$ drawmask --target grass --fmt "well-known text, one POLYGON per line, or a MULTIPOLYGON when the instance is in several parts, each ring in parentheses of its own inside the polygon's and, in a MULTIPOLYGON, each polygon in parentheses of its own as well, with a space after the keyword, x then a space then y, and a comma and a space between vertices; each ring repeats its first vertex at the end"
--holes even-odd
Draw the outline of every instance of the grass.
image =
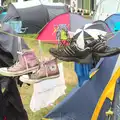
MULTIPOLYGON (((74 64, 72 63, 63 62, 64 70, 65 80, 67 87, 66 91, 66 95, 65 95, 61 97, 57 100, 55 101, 54 105, 47 108, 42 109, 39 111, 34 113, 31 111, 29 106, 31 98, 33 92, 33 88, 32 84, 31 86, 27 86, 25 83, 22 88, 19 88, 20 94, 25 108, 28 114, 29 120, 41 120, 41 118, 45 116, 50 110, 54 108, 56 104, 57 104, 62 100, 63 100, 65 96, 69 93, 76 84, 77 83, 77 79, 76 75, 74 71, 74 64)), ((40 57, 42 55, 44 57, 51 57, 49 53, 49 48, 53 47, 57 47, 55 45, 43 43, 42 42, 41 47, 38 44, 38 41, 36 40, 35 39, 37 35, 33 34, 31 35, 21 35, 23 36, 25 41, 31 49, 33 49, 38 57, 40 57), (40 54, 39 50, 40 52, 40 48, 42 49, 41 52, 42 51, 40 54)))

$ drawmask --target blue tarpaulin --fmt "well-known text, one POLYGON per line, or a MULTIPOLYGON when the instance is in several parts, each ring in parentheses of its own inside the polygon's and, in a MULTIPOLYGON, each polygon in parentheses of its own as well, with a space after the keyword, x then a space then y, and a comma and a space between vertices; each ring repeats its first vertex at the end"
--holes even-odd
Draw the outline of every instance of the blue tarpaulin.
POLYGON ((78 85, 81 87, 86 80, 89 80, 89 73, 91 69, 91 64, 83 64, 75 63, 75 71, 77 75, 78 79, 78 85))

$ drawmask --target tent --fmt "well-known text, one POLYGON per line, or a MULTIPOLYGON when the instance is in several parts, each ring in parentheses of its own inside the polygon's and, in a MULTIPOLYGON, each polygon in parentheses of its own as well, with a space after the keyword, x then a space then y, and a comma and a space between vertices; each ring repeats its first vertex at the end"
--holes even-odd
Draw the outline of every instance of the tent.
POLYGON ((27 29, 26 33, 35 33, 39 32, 40 29, 47 23, 56 16, 61 14, 64 13, 68 12, 68 10, 67 6, 62 3, 47 3, 41 4, 39 0, 33 0, 31 1, 26 1, 19 3, 20 2, 16 3, 13 3, 9 5, 7 15, 4 17, 3 22, 15 21, 19 21, 19 23, 22 28, 26 28, 27 29))
POLYGON ((55 29, 57 25, 64 24, 67 26, 69 31, 74 32, 79 28, 83 27, 85 24, 93 22, 89 19, 86 19, 83 17, 77 14, 69 13, 65 13, 57 16, 53 19, 40 31, 38 36, 37 39, 42 41, 43 42, 53 43, 57 43, 56 36, 56 31, 55 29))
MULTIPOLYGON (((0 119, 5 119, 16 120, 14 119, 21 120, 28 120, 28 117, 26 112, 23 106, 22 101, 20 97, 19 91, 17 87, 17 85, 18 83, 21 87, 22 83, 19 81, 18 77, 14 78, 10 77, 0 76, 0 107, 1 105, 0 110, 0 119), (3 91, 4 88, 4 93, 3 91)), ((18 48, 19 49, 17 40, 18 41, 17 37, 13 36, 11 36, 7 35, 10 34, 16 35, 15 31, 12 30, 10 26, 3 24, 2 26, 1 24, 0 39, 0 68, 3 67, 9 67, 13 65, 15 61, 14 61, 17 56, 16 57, 18 48), (4 33, 6 32, 9 34, 6 34, 4 33)), ((28 48, 26 44, 25 44, 23 40, 22 41, 22 47, 24 48, 28 48)))
MULTIPOLYGON (((115 28, 118 26, 116 26, 119 22, 120 24, 120 14, 114 14, 110 16, 105 20, 105 21, 108 25, 112 32, 115 32, 115 28)), ((119 30, 120 30, 120 29, 119 28, 119 30)))
POLYGON ((93 20, 96 20, 94 21, 99 20, 104 20, 111 15, 116 13, 120 13, 120 0, 98 0, 97 2, 95 16, 94 14, 93 20))
MULTIPOLYGON (((4 51, 4 52, 8 52, 13 58, 13 59, 15 62, 18 58, 18 53, 17 53, 21 48, 22 47, 24 49, 28 49, 28 47, 22 38, 21 41, 19 41, 16 33, 9 25, 3 24, 1 25, 0 38, 0 45, 4 51), (11 36, 14 35, 15 35, 17 36, 11 36), (12 34, 12 35, 8 35, 11 34, 12 34)), ((8 62, 10 61, 5 60, 2 61, 8 62)), ((1 59, 3 58, 4 59, 4 55, 2 55, 3 57, 1 59)))
MULTIPOLYGON (((93 76, 91 80, 88 81, 85 85, 80 88, 77 88, 70 94, 59 104, 49 113, 44 117, 48 118, 52 118, 54 120, 61 120, 59 119, 66 120, 74 120, 72 119, 79 120, 103 120, 107 119, 105 113, 110 109, 111 105, 111 101, 115 100, 113 99, 116 86, 116 82, 119 78, 120 68, 120 55, 115 55, 117 56, 108 57, 104 58, 103 61, 99 67, 100 67, 97 73, 93 76)), ((112 38, 108 41, 108 45, 112 47, 120 47, 120 42, 119 37, 120 39, 120 33, 118 33, 112 38)), ((115 108, 118 109, 120 108, 115 108)), ((113 119, 116 120, 118 119, 113 119)))

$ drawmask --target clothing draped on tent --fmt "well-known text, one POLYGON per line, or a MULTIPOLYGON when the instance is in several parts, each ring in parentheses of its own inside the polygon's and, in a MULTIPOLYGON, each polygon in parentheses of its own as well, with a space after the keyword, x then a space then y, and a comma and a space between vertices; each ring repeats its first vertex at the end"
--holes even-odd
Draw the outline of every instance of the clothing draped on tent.
POLYGON ((77 75, 78 80, 78 84, 80 88, 84 83, 85 81, 89 80, 89 73, 91 69, 91 65, 89 64, 83 64, 75 63, 75 71, 77 75))
MULTIPOLYGON (((8 120, 28 120, 27 114, 23 106, 20 96, 19 91, 18 91, 16 82, 19 81, 18 78, 14 78, 1 76, 0 79, 0 117, 3 118, 7 119, 8 120), (5 89, 4 91, 2 90, 5 89)), ((5 52, 1 47, 0 50, 0 67, 11 67, 9 66, 13 65, 13 58, 9 52, 5 52)))
POLYGON ((20 97, 20 95, 18 89, 16 85, 16 82, 14 78, 6 77, 0 77, 0 118, 4 118, 5 119, 6 117, 6 120, 28 120, 28 117, 26 112, 23 106, 22 101, 20 97), (5 89, 5 91, 1 91, 4 89, 5 89))

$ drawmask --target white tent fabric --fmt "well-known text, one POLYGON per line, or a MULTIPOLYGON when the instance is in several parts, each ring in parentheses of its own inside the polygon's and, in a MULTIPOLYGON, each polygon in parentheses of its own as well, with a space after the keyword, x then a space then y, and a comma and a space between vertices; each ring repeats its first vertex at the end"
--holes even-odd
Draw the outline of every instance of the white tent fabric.
POLYGON ((101 0, 96 0, 96 5, 98 5, 100 1, 101 0))
POLYGON ((85 39, 89 39, 87 38, 91 39, 91 37, 94 39, 98 39, 98 35, 103 35, 104 37, 107 33, 107 32, 102 30, 99 28, 94 27, 97 26, 91 23, 88 23, 90 24, 86 24, 82 29, 77 29, 75 33, 76 33, 76 34, 80 32, 80 33, 76 41, 79 48, 84 49, 85 47, 85 39), (88 37, 86 37, 85 33, 86 33, 90 36, 88 37))
POLYGON ((44 108, 55 102, 55 100, 56 100, 61 96, 65 94, 65 89, 66 89, 64 77, 63 68, 63 64, 61 63, 59 64, 58 65, 60 73, 60 76, 57 78, 51 79, 38 83, 34 84, 34 90, 31 100, 30 105, 30 109, 34 112, 35 112, 41 109, 42 108, 44 108))
POLYGON ((99 20, 104 20, 111 15, 115 13, 120 13, 120 0, 98 0, 97 3, 97 9, 95 14, 93 18, 94 21, 99 20))
POLYGON ((12 3, 17 9, 29 8, 29 7, 42 5, 53 6, 65 6, 65 4, 61 3, 58 2, 58 3, 44 2, 43 2, 39 0, 32 0, 28 1, 24 1, 12 3))

